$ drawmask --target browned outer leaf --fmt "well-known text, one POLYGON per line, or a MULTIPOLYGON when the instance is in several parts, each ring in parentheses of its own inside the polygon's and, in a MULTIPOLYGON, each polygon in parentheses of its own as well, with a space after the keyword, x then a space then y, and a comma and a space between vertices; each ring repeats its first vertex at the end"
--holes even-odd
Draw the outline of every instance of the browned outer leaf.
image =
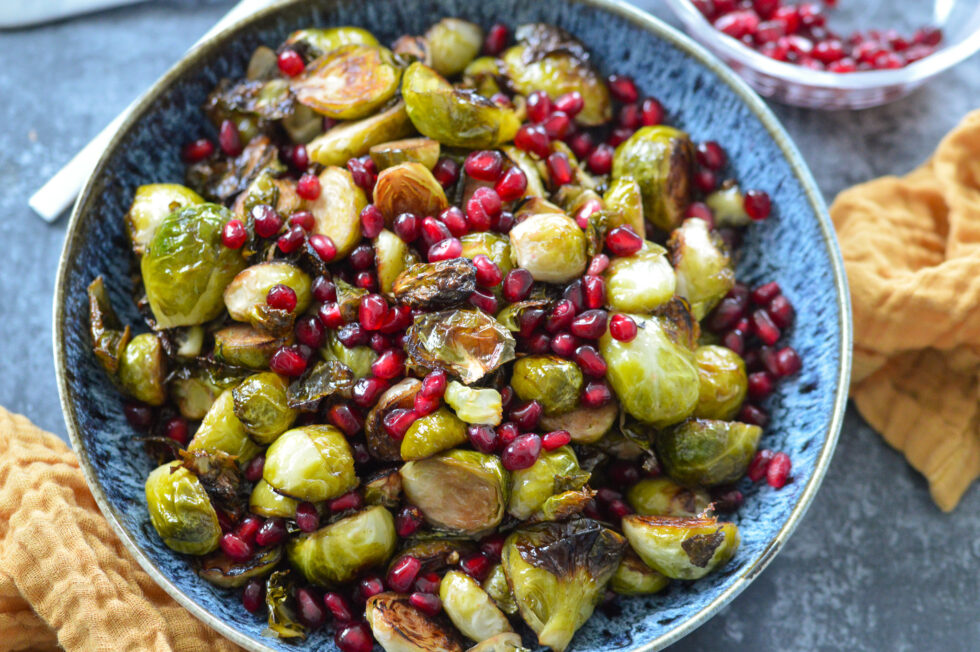
POLYGON ((465 384, 470 384, 515 358, 515 341, 508 329, 492 317, 478 310, 448 310, 440 312, 422 314, 416 317, 413 326, 409 329, 406 349, 413 362, 422 367, 440 368, 457 377, 465 384))
POLYGON ((396 300, 414 308, 433 309, 446 308, 463 304, 476 288, 476 269, 472 262, 464 257, 432 263, 421 263, 413 265, 398 275, 393 284, 393 292, 396 300))
POLYGON ((388 434, 383 425, 383 418, 390 411, 398 408, 409 409, 413 408, 415 396, 421 387, 421 382, 413 378, 406 378, 386 391, 367 415, 364 427, 366 441, 370 454, 376 459, 383 461, 401 461, 400 450, 401 442, 394 439, 388 434))
POLYGON ((116 314, 112 307, 104 286, 103 278, 99 276, 88 286, 90 326, 90 332, 94 354, 108 374, 113 375, 118 371, 119 361, 131 337, 130 326, 122 327, 116 314))

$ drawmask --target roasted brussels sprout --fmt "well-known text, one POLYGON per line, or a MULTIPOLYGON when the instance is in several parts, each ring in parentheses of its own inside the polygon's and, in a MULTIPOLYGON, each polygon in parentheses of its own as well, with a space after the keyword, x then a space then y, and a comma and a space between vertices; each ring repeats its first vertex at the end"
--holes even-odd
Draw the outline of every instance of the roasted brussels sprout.
POLYGON ((496 94, 502 92, 501 81, 501 72, 498 58, 489 56, 482 56, 474 59, 467 64, 462 73, 462 87, 475 89, 481 95, 485 97, 491 97, 496 94))
POLYGON ((272 572, 282 558, 282 548, 278 546, 259 552, 249 559, 243 562, 234 561, 224 553, 219 551, 199 561, 198 575, 212 584, 226 588, 232 588, 241 587, 251 579, 265 576, 272 572))
POLYGON ((416 263, 419 258, 400 237, 384 228, 373 241, 378 281, 381 292, 388 296, 392 295, 395 280, 406 268, 416 263))
POLYGON ((290 87, 299 102, 330 118, 345 120, 358 119, 372 114, 394 96, 397 91, 401 77, 401 69, 396 65, 391 50, 378 46, 351 44, 339 47, 309 64, 304 73, 291 80, 290 87))
POLYGON ((620 177, 611 183, 603 196, 603 201, 611 216, 608 226, 611 229, 621 225, 630 225, 637 234, 645 234, 645 226, 642 194, 638 183, 630 177, 620 177))
POLYGON ((229 210, 216 204, 204 203, 184 207, 170 213, 158 227, 141 261, 142 277, 148 300, 158 328, 168 328, 201 324, 219 316, 223 310, 222 294, 235 275, 245 267, 245 261, 239 250, 229 249, 222 244, 221 232, 224 225, 233 216, 229 210))
POLYGON ((414 308, 437 309, 453 307, 464 303, 476 288, 476 267, 466 258, 456 258, 432 263, 418 263, 404 270, 395 280, 392 287, 393 294, 397 301, 414 308))
POLYGON ((589 481, 590 473, 582 470, 575 454, 570 446, 563 446, 553 451, 543 451, 531 467, 511 472, 511 490, 507 513, 520 520, 527 520, 546 504, 547 499, 564 492, 581 489, 589 481))
POLYGON ((508 632, 497 635, 485 640, 470 648, 465 652, 527 652, 527 648, 523 648, 523 643, 520 635, 512 632, 508 632))
POLYGON ((294 31, 286 40, 285 45, 290 46, 301 46, 314 57, 318 57, 346 45, 360 45, 375 46, 379 45, 377 39, 368 31, 362 28, 349 26, 341 26, 330 28, 311 28, 294 31))
POLYGON ((699 579, 729 561, 735 553, 740 542, 738 528, 733 523, 719 522, 714 518, 686 518, 682 517, 629 515, 622 520, 623 531, 631 547, 648 566, 669 578, 690 580, 699 579))
POLYGON ((372 146, 382 143, 410 136, 414 130, 402 101, 392 107, 373 116, 356 121, 342 123, 330 129, 307 144, 307 150, 311 160, 325 166, 344 166, 348 159, 366 155, 372 146))
POLYGON ((363 190, 356 185, 350 172, 338 167, 326 167, 319 177, 321 192, 310 208, 316 222, 313 233, 328 236, 337 248, 336 260, 343 258, 357 245, 361 238, 360 214, 368 202, 363 190))
POLYGON ((207 554, 217 549, 221 531, 216 512, 203 486, 196 476, 178 463, 170 463, 159 467, 150 474, 145 483, 145 492, 151 523, 166 545, 177 552, 198 555, 207 554))
POLYGON ((705 202, 711 210, 715 225, 719 227, 742 227, 752 223, 744 208, 744 197, 738 185, 732 181, 724 183, 720 188, 706 197, 705 202))
POLYGON ((656 593, 664 589, 669 584, 670 579, 646 565, 633 550, 628 548, 625 553, 620 564, 610 581, 609 588, 617 594, 630 596, 637 595, 647 595, 656 593))
POLYGON ((542 214, 546 215, 563 213, 562 208, 541 196, 533 196, 526 199, 520 206, 514 214, 515 218, 515 223, 520 223, 532 216, 542 214))
POLYGON ((416 317, 413 326, 409 328, 406 350, 410 358, 417 364, 423 367, 442 369, 458 377, 465 384, 471 384, 515 358, 515 340, 508 330, 492 317, 478 310, 451 310, 435 313, 424 313, 416 317))
POLYGON ((235 414, 253 440, 262 445, 269 445, 292 425, 298 415, 297 411, 289 406, 286 393, 288 384, 283 378, 273 372, 264 372, 246 378, 241 384, 232 391, 235 414))
POLYGON ((470 260, 481 254, 485 255, 500 268, 502 274, 506 275, 512 268, 510 240, 507 236, 491 232, 473 232, 459 238, 463 247, 461 256, 470 260))
POLYGON ((294 518, 299 501, 276 492, 265 480, 259 480, 251 493, 249 501, 249 508, 251 512, 267 518, 277 517, 284 518, 294 518))
POLYGON ((477 538, 493 529, 502 521, 507 503, 508 476, 498 457, 468 450, 454 450, 422 460, 405 463, 401 470, 404 493, 409 502, 419 508, 430 525, 438 529, 469 537, 477 538))
POLYGON ((389 565, 389 569, 403 558, 409 556, 419 560, 421 564, 420 573, 441 573, 451 567, 458 566, 460 560, 476 553, 479 548, 470 540, 458 538, 450 538, 443 534, 430 535, 447 538, 433 538, 411 541, 392 560, 389 565))
POLYGON ((402 91, 409 118, 419 132, 447 146, 471 148, 475 149, 492 148, 512 140, 520 126, 520 120, 513 109, 497 105, 486 98, 471 91, 456 89, 437 72, 421 63, 415 62, 410 65, 403 76, 402 91))
POLYGON ((522 617, 537 635, 540 644, 561 652, 567 647, 575 632, 591 615, 596 605, 601 601, 606 586, 619 564, 626 546, 624 538, 589 518, 561 523, 545 523, 517 530, 508 537, 503 548, 502 562, 522 617))
POLYGON ((569 412, 558 415, 542 415, 540 422, 541 429, 546 431, 565 430, 571 435, 573 442, 580 444, 589 444, 598 441, 612 428, 619 414, 619 405, 613 401, 600 407, 594 408, 579 406, 569 412))
POLYGON ((669 301, 674 295, 676 284, 675 273, 666 256, 667 252, 662 246, 645 240, 642 249, 631 256, 615 258, 610 264, 606 272, 607 298, 609 305, 615 310, 630 312, 649 312, 669 301))
POLYGON ((698 348, 695 352, 695 362, 698 368, 699 382, 699 400, 693 416, 704 418, 730 420, 737 414, 747 393, 747 378, 744 361, 737 353, 725 347, 714 345, 706 345, 698 348))
POLYGON ((116 375, 126 347, 131 338, 131 330, 129 326, 123 326, 113 308, 105 288, 103 279, 100 275, 88 287, 90 326, 90 334, 94 354, 106 372, 111 376, 116 375))
POLYGON ((744 475, 754 455, 761 433, 761 427, 744 423, 702 419, 691 419, 657 434, 655 443, 659 460, 670 477, 679 483, 689 486, 711 486, 734 483, 744 475))
POLYGON ((170 390, 170 395, 182 416, 187 419, 194 420, 199 420, 203 419, 213 404, 216 397, 222 390, 207 380, 203 374, 195 374, 184 377, 174 377, 169 384, 170 390))
POLYGON ((669 231, 678 226, 691 199, 694 148, 687 134, 675 128, 660 125, 643 127, 617 147, 614 157, 612 174, 613 178, 632 177, 639 185, 642 194, 644 217, 662 230, 669 231))
POLYGON ((169 214, 179 208, 204 202, 203 198, 194 191, 179 184, 171 184, 159 183, 139 186, 136 190, 133 201, 125 217, 126 227, 134 252, 138 255, 142 255, 154 236, 158 227, 169 214))
POLYGON ((423 36, 407 35, 403 35, 396 40, 392 45, 392 49, 394 53, 400 55, 402 60, 409 62, 414 61, 419 61, 427 65, 431 66, 431 55, 429 45, 427 39, 423 36))
POLYGON ((396 409, 412 409, 414 405, 414 399, 421 386, 421 382, 414 378, 405 378, 384 392, 366 417, 364 427, 366 441, 369 451, 374 458, 383 461, 401 461, 401 443, 389 435, 383 425, 383 418, 390 411, 396 409))
POLYGON ((335 332, 331 332, 324 347, 320 349, 320 353, 324 360, 339 362, 352 371, 355 380, 371 375, 371 366, 378 357, 377 353, 367 346, 357 346, 350 348, 343 345, 337 337, 335 332))
POLYGON ((412 162, 419 163, 431 171, 438 161, 441 147, 438 141, 427 138, 412 138, 375 145, 370 148, 370 156, 380 171, 403 163, 412 162))
POLYGON ((701 488, 687 488, 666 477, 643 478, 626 491, 626 500, 636 513, 645 516, 662 516, 695 517, 705 510, 710 503, 710 496, 701 488))
POLYGON ((380 505, 393 510, 399 505, 402 489, 402 483, 401 476, 397 469, 389 469, 378 473, 372 478, 365 481, 363 485, 364 502, 368 505, 380 505))
POLYGON ((561 213, 532 215, 520 222, 510 231, 511 255, 514 264, 529 271, 535 280, 551 283, 566 283, 579 276, 584 272, 587 264, 586 239, 582 230, 572 219, 561 213))
POLYGON ((118 378, 120 387, 128 395, 147 404, 158 406, 163 404, 166 398, 165 378, 166 374, 166 357, 159 339, 155 334, 145 333, 133 338, 126 346, 119 361, 118 378))
POLYGON ((277 335, 289 330, 296 315, 302 314, 310 304, 312 299, 310 277, 297 266, 284 262, 263 262, 249 267, 237 274, 224 290, 224 302, 230 317, 236 321, 247 322, 257 329, 277 335), (265 300, 269 292, 275 285, 285 285, 293 289, 297 298, 296 308, 290 313, 270 307, 265 300))
POLYGON ((465 636, 477 642, 481 642, 495 635, 513 631, 507 618, 475 579, 459 571, 451 570, 442 578, 439 589, 439 594, 444 610, 458 630, 465 636))
POLYGON ((584 383, 584 378, 580 368, 574 362, 554 356, 526 356, 514 362, 511 385, 516 395, 524 401, 536 400, 543 406, 545 414, 556 415, 569 412, 575 408, 584 383))
POLYGON ((310 425, 287 431, 274 441, 267 451, 262 477, 275 490, 291 497, 312 502, 327 500, 348 492, 357 486, 353 458, 345 437, 338 429, 327 425, 310 425))
POLYGON ((231 388, 221 393, 213 403, 188 446, 188 451, 223 452, 236 457, 240 465, 246 464, 261 451, 260 447, 248 437, 244 426, 235 415, 233 394, 231 388))
POLYGON ((404 213, 410 213, 421 216, 437 215, 449 206, 448 201, 441 185, 435 178, 429 169, 420 163, 406 162, 382 170, 378 176, 373 195, 374 203, 385 216, 387 223, 390 227, 397 215, 404 213))
POLYGON ((362 571, 385 564, 395 551, 397 540, 393 517, 385 507, 373 506, 308 534, 303 534, 289 541, 286 547, 288 560, 309 582, 323 586, 332 586, 352 580, 362 571))
POLYGON ((464 652, 455 632, 412 606, 407 596, 386 592, 368 598, 365 610, 365 617, 375 639, 386 652, 464 652))
POLYGON ((454 76, 462 72, 479 53, 483 43, 483 31, 479 26, 464 20, 453 18, 444 18, 432 26, 426 33, 425 37, 428 43, 432 61, 432 67, 440 74, 447 77, 454 76))
POLYGON ((518 609, 502 564, 497 563, 488 574, 482 585, 483 589, 492 598, 499 609, 503 612, 510 615, 516 614, 518 609))
POLYGON ((401 443, 400 454, 403 460, 419 460, 455 447, 467 441, 466 428, 465 423, 449 410, 443 407, 430 414, 415 420, 407 431, 401 443))
POLYGON ((644 423, 662 427, 681 421, 692 414, 698 402, 699 382, 693 351, 683 343, 679 343, 672 338, 667 318, 661 317, 631 316, 638 326, 636 338, 628 342, 616 340, 607 332, 600 339, 600 350, 608 366, 606 377, 627 413, 644 423))
POLYGON ((674 230, 670 239, 671 261, 675 269, 677 282, 676 293, 686 298, 696 319, 703 319, 735 284, 735 272, 724 242, 718 234, 714 232, 706 221, 696 218, 685 220, 679 228, 674 230))
POLYGON ((266 369, 273 354, 284 345, 291 343, 291 337, 279 337, 262 332, 246 324, 236 324, 220 329, 214 333, 214 344, 213 353, 215 360, 231 365, 245 367, 251 369, 266 369))
POLYGON ((502 420, 502 396, 497 390, 489 388, 470 388, 456 381, 450 381, 447 386, 444 397, 445 401, 462 421, 473 424, 499 425, 502 420))

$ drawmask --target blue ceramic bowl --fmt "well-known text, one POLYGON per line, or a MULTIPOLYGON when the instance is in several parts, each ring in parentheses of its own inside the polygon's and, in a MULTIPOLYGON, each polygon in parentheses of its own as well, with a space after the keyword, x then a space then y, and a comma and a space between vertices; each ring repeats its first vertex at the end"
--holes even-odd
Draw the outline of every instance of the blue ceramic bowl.
POLYGON ((832 228, 811 174, 775 117, 748 87, 699 46, 653 18, 626 5, 604 0, 529 2, 525 0, 401 0, 394 2, 355 0, 291 0, 256 15, 191 52, 149 91, 125 122, 84 189, 73 213, 59 270, 54 313, 55 350, 60 393, 71 438, 94 495, 105 516, 135 558, 176 600, 225 636, 251 650, 331 649, 333 640, 324 630, 300 644, 288 644, 260 635, 266 624, 242 610, 237 594, 218 589, 191 573, 188 560, 165 547, 149 523, 142 484, 153 466, 123 415, 120 398, 90 351, 85 287, 100 273, 124 321, 140 323, 130 298, 130 258, 122 220, 138 184, 184 179, 178 144, 213 130, 199 109, 208 92, 222 77, 242 75, 252 50, 260 44, 276 45, 297 27, 352 24, 369 28, 385 42, 405 33, 419 33, 441 16, 460 16, 479 23, 545 21, 561 26, 587 43, 601 71, 632 74, 643 91, 662 100, 671 121, 699 140, 717 140, 726 147, 735 174, 745 186, 768 189, 777 207, 774 218, 749 229, 739 273, 748 282, 776 279, 798 310, 788 342, 801 353, 805 370, 781 386, 767 404, 773 418, 762 443, 765 447, 788 452, 793 461, 793 482, 780 491, 744 483, 745 505, 736 516, 743 542, 734 560, 720 571, 694 583, 676 582, 661 595, 623 600, 622 614, 612 617, 597 612, 574 639, 573 650, 657 650, 693 630, 745 588, 782 547, 811 502, 829 462, 840 426, 846 397, 851 340, 848 293, 832 228))

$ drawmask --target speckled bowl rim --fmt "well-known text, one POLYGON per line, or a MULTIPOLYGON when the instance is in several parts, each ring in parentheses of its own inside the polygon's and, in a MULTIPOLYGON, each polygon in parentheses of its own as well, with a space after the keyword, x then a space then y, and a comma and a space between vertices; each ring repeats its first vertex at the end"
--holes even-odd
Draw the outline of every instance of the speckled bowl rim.
MULTIPOLYGON (((562 0, 588 6, 620 17, 680 50, 711 71, 734 91, 762 123, 779 147, 802 186, 819 223, 825 246, 830 256, 840 318, 839 375, 830 423, 813 472, 786 521, 755 562, 741 569, 734 582, 710 602, 666 633, 633 648, 631 652, 654 652, 684 637, 709 619, 749 585, 772 560, 796 528, 809 507, 829 466, 842 424, 848 395, 852 345, 850 297, 840 252, 824 200, 803 158, 776 117, 756 93, 730 69, 696 42, 649 14, 619 0, 562 0)), ((224 44, 237 32, 283 9, 304 4, 306 0, 281 0, 228 27, 191 50, 150 88, 129 111, 82 190, 71 214, 56 279, 53 316, 54 357, 59 395, 71 442, 89 487, 101 511, 128 551, 157 584, 196 617, 233 642, 253 652, 273 652, 272 648, 258 643, 194 602, 166 577, 136 543, 121 523, 120 516, 103 491, 82 440, 72 394, 68 386, 63 333, 67 279, 77 243, 77 235, 95 199, 105 186, 105 169, 107 162, 125 136, 169 86, 175 82, 203 57, 219 53, 224 44)))

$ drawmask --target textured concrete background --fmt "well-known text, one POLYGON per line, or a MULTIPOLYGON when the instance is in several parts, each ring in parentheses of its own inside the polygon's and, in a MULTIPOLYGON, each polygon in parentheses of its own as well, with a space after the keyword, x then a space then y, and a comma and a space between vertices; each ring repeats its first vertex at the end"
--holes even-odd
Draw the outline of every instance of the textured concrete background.
MULTIPOLYGON (((974 486, 955 513, 942 515, 930 501, 925 483, 896 452, 887 447, 851 408, 828 476, 808 515, 778 558, 732 605, 671 650, 847 650, 851 652, 886 650, 976 650, 980 636, 980 488, 974 486)), ((51 349, 51 293, 67 220, 48 226, 32 215, 26 203, 30 194, 182 54, 232 3, 183 1, 151 3, 28 30, 0 34, 0 216, 0 406, 25 414, 47 430, 66 436, 57 396, 51 349)), ((801 150, 829 202, 842 188, 878 175, 903 173, 921 163, 944 133, 980 102, 980 62, 974 58, 902 101, 883 108, 858 112, 822 113, 779 106, 774 108, 801 150)), ((659 0, 640 0, 637 4, 666 19, 669 15, 659 0)))

